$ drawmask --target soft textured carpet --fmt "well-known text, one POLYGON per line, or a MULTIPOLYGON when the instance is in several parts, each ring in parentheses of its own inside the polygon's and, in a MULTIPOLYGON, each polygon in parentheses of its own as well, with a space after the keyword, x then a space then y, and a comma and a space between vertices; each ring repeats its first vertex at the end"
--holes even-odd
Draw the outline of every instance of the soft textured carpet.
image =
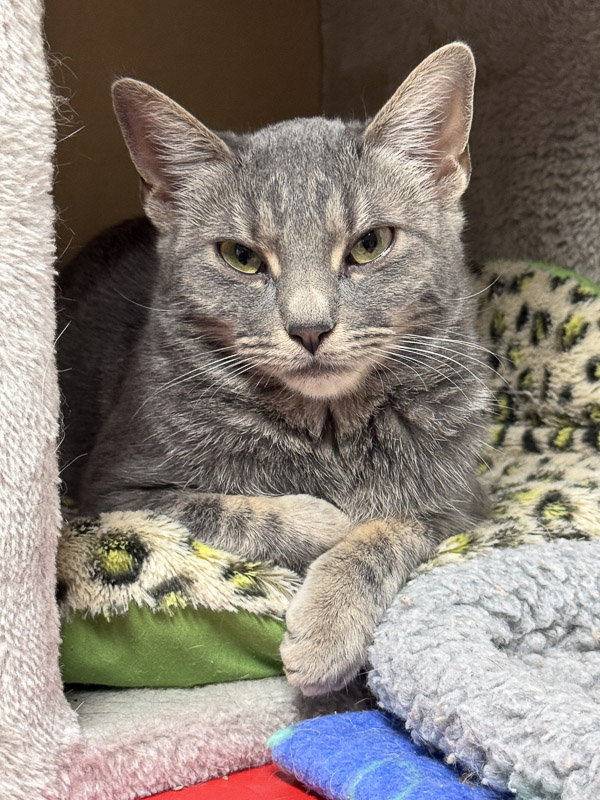
POLYGON ((360 687, 315 700, 305 699, 282 678, 268 678, 261 680, 215 684, 192 689, 84 690, 73 689, 67 693, 70 704, 77 712, 82 732, 81 742, 68 767, 70 783, 69 793, 60 800, 130 800, 178 786, 186 786, 248 768, 266 764, 270 760, 266 745, 267 740, 274 731, 312 715, 352 708, 362 701, 363 693, 360 687))
POLYGON ((63 696, 58 665, 58 613, 55 601, 55 555, 60 523, 56 453, 58 426, 58 389, 54 355, 55 323, 53 304, 53 213, 51 197, 54 143, 53 109, 41 30, 42 3, 38 0, 0 1, 0 571, 0 798, 9 800, 64 800, 67 794, 65 774, 60 767, 60 756, 77 737, 76 721, 63 696))

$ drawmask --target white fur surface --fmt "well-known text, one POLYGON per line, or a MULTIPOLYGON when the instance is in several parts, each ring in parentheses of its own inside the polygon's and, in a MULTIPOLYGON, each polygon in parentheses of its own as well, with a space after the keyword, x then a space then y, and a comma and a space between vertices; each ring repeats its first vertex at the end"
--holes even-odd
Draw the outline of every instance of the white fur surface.
POLYGON ((600 100, 600 13, 597 0, 501 0, 467 0, 451 3, 446 0, 345 0, 323 0, 323 98, 325 114, 349 117, 373 113, 421 59, 442 45, 460 38, 473 47, 478 68, 471 147, 473 174, 465 199, 468 223, 467 239, 476 259, 505 258, 542 260, 571 268, 600 280, 600 100))
POLYGON ((53 174, 54 130, 51 98, 41 32, 42 5, 36 0, 3 1, 0 5, 0 459, 0 799, 5 800, 64 800, 66 788, 59 766, 59 755, 77 736, 76 721, 63 696, 58 667, 58 614, 54 598, 55 584, 54 561, 59 528, 58 478, 55 452, 58 429, 58 396, 53 344, 55 336, 52 283, 54 254, 53 233, 54 214, 50 194, 53 174))
POLYGON ((68 768, 70 785, 69 800, 131 800, 169 789, 188 785, 239 770, 264 764, 270 760, 264 743, 273 732, 300 719, 300 701, 297 692, 282 678, 269 678, 259 681, 245 681, 213 685, 192 689, 162 689, 69 692, 71 706, 77 710, 83 739, 68 768))
MULTIPOLYGON (((61 791, 60 800, 132 800, 170 789, 176 789, 270 762, 266 746, 267 739, 279 729, 311 716, 364 707, 364 690, 357 686, 325 698, 306 699, 283 678, 276 677, 252 681, 243 681, 185 689, 146 689, 68 690, 67 697, 71 708, 76 712, 80 729, 80 737, 60 763, 61 791)), ((44 799, 56 796, 43 794, 44 799)))

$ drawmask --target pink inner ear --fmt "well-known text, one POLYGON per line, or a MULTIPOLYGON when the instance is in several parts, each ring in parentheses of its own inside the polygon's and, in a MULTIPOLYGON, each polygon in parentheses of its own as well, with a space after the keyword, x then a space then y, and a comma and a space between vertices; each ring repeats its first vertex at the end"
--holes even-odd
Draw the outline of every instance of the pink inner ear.
POLYGON ((157 109, 153 108, 154 102, 138 103, 130 98, 122 115, 117 111, 125 139, 129 149, 132 160, 138 171, 144 185, 144 192, 153 191, 166 201, 171 200, 171 193, 175 186, 174 176, 170 174, 168 167, 168 159, 160 153, 161 146, 157 134, 160 124, 156 116, 157 109))
POLYGON ((439 134, 437 138, 437 148, 440 152, 451 154, 457 161, 466 148, 470 126, 470 109, 465 106, 465 91, 458 87, 454 87, 446 102, 446 107, 442 115, 443 123, 440 119, 439 134))
POLYGON ((145 200, 151 196, 167 203, 172 202, 173 196, 185 173, 203 162, 230 155, 229 150, 223 141, 172 100, 146 84, 130 79, 124 79, 113 86, 114 108, 133 162, 142 180, 142 195, 145 200))
POLYGON ((468 137, 471 125, 474 64, 469 48, 459 43, 439 49, 416 68, 375 117, 365 132, 365 138, 431 165, 435 178, 453 193, 462 193, 467 186, 470 174, 470 161, 468 151, 468 137))
POLYGON ((141 177, 144 193, 152 190, 164 181, 164 169, 159 160, 156 150, 156 145, 152 141, 151 107, 152 103, 151 99, 139 96, 139 92, 134 89, 126 89, 118 85, 114 89, 114 109, 133 162, 141 177))

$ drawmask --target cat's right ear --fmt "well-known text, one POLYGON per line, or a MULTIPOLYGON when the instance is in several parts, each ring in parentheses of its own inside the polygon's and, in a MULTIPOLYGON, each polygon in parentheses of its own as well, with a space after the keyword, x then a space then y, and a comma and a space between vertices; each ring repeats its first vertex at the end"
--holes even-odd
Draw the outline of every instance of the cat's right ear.
POLYGON ((114 110, 131 157, 142 181, 142 199, 148 216, 156 222, 156 217, 162 218, 177 199, 178 190, 182 188, 191 172, 212 162, 231 158, 232 154, 227 145, 216 135, 170 98, 147 84, 130 78, 122 78, 112 84, 112 94, 114 110))

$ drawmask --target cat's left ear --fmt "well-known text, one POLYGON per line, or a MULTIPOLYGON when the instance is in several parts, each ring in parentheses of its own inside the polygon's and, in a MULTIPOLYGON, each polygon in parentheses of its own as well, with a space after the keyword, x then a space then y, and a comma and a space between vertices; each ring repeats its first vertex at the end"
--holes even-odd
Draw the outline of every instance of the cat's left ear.
POLYGON ((414 70, 369 124, 364 133, 364 142, 415 158, 433 173, 438 189, 446 202, 457 201, 468 185, 471 170, 468 141, 472 118, 475 63, 470 47, 460 42, 454 42, 435 51, 414 70))

